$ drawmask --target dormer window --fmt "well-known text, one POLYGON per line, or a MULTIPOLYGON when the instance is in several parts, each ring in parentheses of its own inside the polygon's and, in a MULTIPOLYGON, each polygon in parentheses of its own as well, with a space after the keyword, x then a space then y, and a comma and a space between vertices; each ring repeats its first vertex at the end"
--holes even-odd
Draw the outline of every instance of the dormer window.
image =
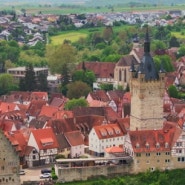
POLYGON ((113 135, 113 132, 111 131, 109 131, 109 135, 113 135))
POLYGON ((165 142, 165 148, 168 148, 169 146, 168 142, 165 142))
POLYGON ((54 142, 52 138, 44 138, 46 139, 42 139, 40 140, 42 145, 45 146, 49 145, 53 145, 53 141, 54 142))
POLYGON ((156 146, 156 148, 160 148, 160 145, 157 141, 156 146))
POLYGON ((145 148, 149 148, 150 147, 148 141, 145 146, 147 147, 145 148))
POLYGON ((136 143, 136 148, 140 148, 140 147, 139 143, 136 143))

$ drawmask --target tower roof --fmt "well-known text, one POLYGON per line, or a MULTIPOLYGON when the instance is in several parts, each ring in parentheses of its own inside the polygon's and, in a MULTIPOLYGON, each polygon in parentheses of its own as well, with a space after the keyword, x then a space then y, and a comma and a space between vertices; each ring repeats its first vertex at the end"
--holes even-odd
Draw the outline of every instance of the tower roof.
POLYGON ((148 30, 148 26, 147 28, 145 37, 144 48, 144 54, 142 59, 141 62, 138 73, 146 74, 145 75, 145 80, 157 80, 159 77, 157 72, 156 69, 153 59, 150 53, 150 42, 148 30))

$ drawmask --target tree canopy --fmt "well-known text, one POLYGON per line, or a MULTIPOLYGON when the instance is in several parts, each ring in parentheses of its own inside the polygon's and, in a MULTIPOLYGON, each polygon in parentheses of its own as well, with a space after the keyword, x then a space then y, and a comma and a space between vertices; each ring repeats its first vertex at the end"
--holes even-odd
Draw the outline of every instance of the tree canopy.
POLYGON ((61 74, 63 66, 66 65, 69 69, 69 71, 72 71, 73 69, 73 65, 74 65, 76 61, 76 56, 75 58, 76 51, 74 47, 68 43, 64 43, 64 44, 57 46, 47 46, 46 51, 46 56, 48 60, 48 64, 52 73, 56 73, 61 74))
POLYGON ((77 107, 87 107, 88 106, 88 102, 83 98, 78 98, 80 99, 73 99, 68 101, 65 105, 65 109, 67 110, 71 110, 77 107))

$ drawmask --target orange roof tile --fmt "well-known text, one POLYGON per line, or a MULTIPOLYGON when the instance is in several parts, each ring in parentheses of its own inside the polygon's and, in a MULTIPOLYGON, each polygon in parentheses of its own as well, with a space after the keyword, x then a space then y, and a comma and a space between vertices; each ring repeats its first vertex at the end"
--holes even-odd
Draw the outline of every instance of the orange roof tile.
POLYGON ((74 131, 70 132, 64 133, 64 135, 66 138, 66 139, 71 146, 74 146, 83 145, 84 143, 83 137, 80 131, 74 131))
POLYGON ((51 106, 43 105, 41 109, 41 111, 39 115, 39 116, 44 115, 48 117, 54 117, 58 110, 58 108, 56 107, 51 106))
POLYGON ((123 148, 114 146, 112 147, 107 148, 106 147, 105 152, 110 153, 123 153, 124 152, 123 148))
POLYGON ((58 147, 58 143, 55 135, 52 129, 53 128, 45 128, 47 129, 42 129, 32 130, 31 132, 33 135, 38 146, 40 150, 45 149, 59 148, 58 147), (45 143, 47 142, 48 144, 45 143))

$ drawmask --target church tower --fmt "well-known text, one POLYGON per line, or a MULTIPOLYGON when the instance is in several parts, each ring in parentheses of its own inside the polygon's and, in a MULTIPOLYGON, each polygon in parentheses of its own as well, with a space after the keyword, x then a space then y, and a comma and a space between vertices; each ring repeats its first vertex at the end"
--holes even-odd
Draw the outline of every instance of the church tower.
POLYGON ((148 29, 147 27, 144 45, 144 55, 137 71, 132 63, 130 70, 130 81, 131 103, 130 126, 130 130, 146 130, 161 129, 163 126, 163 98, 165 87, 164 79, 165 75, 165 72, 162 66, 159 72, 157 72, 152 56, 150 54, 150 43, 148 29))

